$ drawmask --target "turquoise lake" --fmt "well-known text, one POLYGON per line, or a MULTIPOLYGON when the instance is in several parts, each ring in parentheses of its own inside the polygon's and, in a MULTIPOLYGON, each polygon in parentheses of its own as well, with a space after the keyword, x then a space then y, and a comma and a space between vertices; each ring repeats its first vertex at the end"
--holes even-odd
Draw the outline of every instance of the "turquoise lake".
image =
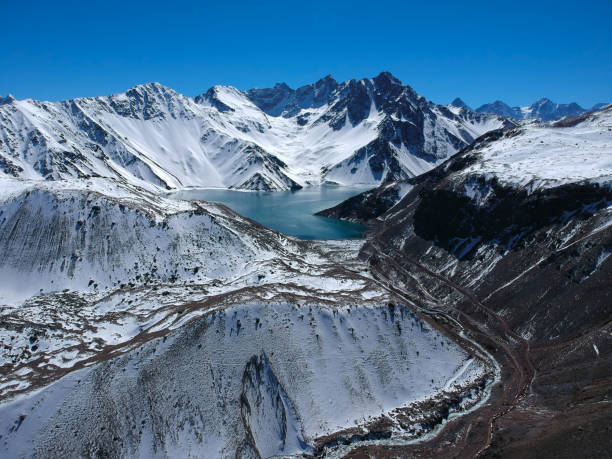
POLYGON ((314 213, 336 205, 353 196, 367 190, 372 187, 355 187, 322 186, 318 187, 310 187, 295 191, 271 192, 248 192, 220 189, 195 189, 183 190, 170 194, 171 197, 187 200, 201 200, 221 203, 226 205, 239 214, 254 220, 265 226, 276 230, 282 233, 304 239, 349 239, 362 238, 365 227, 356 223, 322 217, 314 216, 314 213))

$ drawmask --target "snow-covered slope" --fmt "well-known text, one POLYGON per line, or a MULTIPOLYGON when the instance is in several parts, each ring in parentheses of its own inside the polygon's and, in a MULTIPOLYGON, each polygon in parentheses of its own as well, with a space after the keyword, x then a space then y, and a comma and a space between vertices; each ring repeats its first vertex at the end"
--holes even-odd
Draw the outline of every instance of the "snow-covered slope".
POLYGON ((295 91, 282 84, 270 89, 243 92, 231 87, 216 86, 200 96, 189 98, 157 83, 138 86, 123 93, 105 97, 76 99, 62 102, 4 99, 0 105, 0 174, 21 178, 53 180, 93 177, 110 177, 141 186, 149 185, 171 188, 195 186, 279 190, 298 187, 327 180, 345 184, 377 184, 385 180, 405 178, 426 171, 485 132, 509 123, 499 116, 454 111, 427 101, 386 72, 373 79, 352 80, 339 84, 329 77, 295 91))
POLYGON ((5 175, 34 179, 55 180, 96 176, 120 178, 124 181, 139 185, 145 183, 172 188, 189 186, 234 187, 252 188, 247 184, 263 182, 271 189, 285 189, 296 185, 283 173, 284 165, 252 142, 238 140, 232 133, 238 129, 230 125, 226 128, 219 111, 214 107, 200 104, 158 84, 148 84, 131 89, 125 93, 102 98, 80 99, 63 102, 16 101, 0 106, 1 139, 0 148, 0 165, 5 175))
POLYGON ((437 396, 454 396, 450 413, 470 407, 480 398, 488 370, 482 361, 470 355, 404 307, 328 307, 271 303, 246 303, 210 313, 172 333, 165 334, 115 359, 75 372, 40 391, 0 406, 0 454, 7 457, 35 456, 176 457, 266 457, 323 451, 337 443, 324 438, 346 430, 347 438, 370 435, 371 426, 383 419, 409 438, 432 429, 424 420, 435 412, 437 396))
POLYGON ((493 131, 479 139, 441 167, 440 171, 431 171, 428 176, 388 183, 353 197, 333 208, 322 211, 318 215, 361 221, 373 219, 392 208, 410 191, 417 186, 443 174, 445 183, 457 193, 468 197, 481 204, 490 198, 496 200, 493 188, 501 186, 523 193, 530 194, 566 185, 592 185, 612 189, 612 107, 600 111, 559 121, 551 125, 527 124, 517 128, 493 131))
POLYGON ((477 347, 464 350, 399 303, 398 299, 365 274, 356 255, 362 241, 306 242, 284 236, 245 219, 221 205, 171 200, 111 178, 91 178, 73 182, 2 178, 0 182, 0 364, 0 456, 72 456, 151 457, 201 456, 212 457, 251 457, 333 451, 340 438, 368 440, 381 436, 410 440, 440 427, 450 415, 470 409, 485 398, 496 374, 489 357, 477 347))
POLYGON ((552 121, 564 118, 577 116, 588 112, 600 110, 609 104, 603 103, 596 104, 590 109, 585 109, 576 103, 560 104, 554 102, 546 98, 542 98, 528 106, 516 107, 511 107, 505 103, 499 100, 492 103, 482 105, 475 110, 476 112, 494 114, 510 118, 521 119, 536 119, 544 121, 552 121))
MULTIPOLYGON (((228 217, 223 209, 216 206, 161 198, 139 190, 117 187, 103 195, 97 188, 100 179, 92 182, 79 185, 54 182, 47 185, 30 182, 20 183, 4 196, 0 203, 0 301, 14 301, 36 295, 71 290, 92 292, 118 288, 123 284, 143 285, 152 282, 205 282, 214 279, 227 279, 243 273, 244 263, 256 259, 269 258, 260 242, 267 239, 264 227, 257 243, 246 231, 240 231, 240 218, 234 214, 228 217)), ((11 180, 3 179, 0 185, 10 189, 11 180)), ((281 246, 273 245, 275 256, 281 246)))
POLYGON ((603 111, 548 127, 529 125, 514 131, 494 142, 488 143, 476 149, 480 158, 462 172, 466 175, 479 175, 487 177, 494 177, 500 182, 507 185, 526 187, 532 190, 543 188, 549 188, 570 183, 586 182, 608 184, 612 181, 612 107, 603 111))
MULTIPOLYGON (((75 183, 0 179, 0 311, 2 352, 0 356, 0 398, 58 377, 61 372, 109 350, 128 345, 131 341, 163 329, 176 327, 206 311, 207 307, 184 306, 197 302, 207 301, 219 308, 235 294, 238 301, 244 294, 270 299, 279 294, 294 295, 306 292, 312 301, 342 292, 357 301, 385 301, 385 294, 351 272, 328 273, 336 265, 329 258, 334 249, 333 243, 321 251, 315 243, 309 244, 282 235, 243 218, 221 205, 172 200, 106 179, 90 179, 75 183)), ((351 251, 351 243, 347 242, 339 249, 351 251)))

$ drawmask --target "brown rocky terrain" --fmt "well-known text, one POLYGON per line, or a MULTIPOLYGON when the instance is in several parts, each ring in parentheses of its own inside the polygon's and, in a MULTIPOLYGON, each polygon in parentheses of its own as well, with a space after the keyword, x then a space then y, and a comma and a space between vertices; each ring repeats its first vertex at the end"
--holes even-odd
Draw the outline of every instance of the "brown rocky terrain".
POLYGON ((517 133, 511 131, 491 132, 432 172, 403 183, 411 188, 400 201, 390 196, 401 184, 388 184, 325 212, 329 215, 367 222, 373 234, 359 255, 368 262, 373 277, 430 314, 440 327, 450 334, 468 336, 488 350, 501 366, 501 379, 486 405, 446 424, 441 433, 432 439, 409 445, 371 445, 353 449, 345 457, 609 457, 612 446, 612 356, 610 349, 612 338, 612 263, 609 256, 612 252, 612 190, 608 184, 574 183, 534 190, 505 185, 490 177, 466 177, 460 173, 478 158, 477 147, 517 133), (466 180, 487 190, 487 198, 480 200, 463 192, 466 180), (363 220, 359 199, 371 209, 386 209, 363 220))

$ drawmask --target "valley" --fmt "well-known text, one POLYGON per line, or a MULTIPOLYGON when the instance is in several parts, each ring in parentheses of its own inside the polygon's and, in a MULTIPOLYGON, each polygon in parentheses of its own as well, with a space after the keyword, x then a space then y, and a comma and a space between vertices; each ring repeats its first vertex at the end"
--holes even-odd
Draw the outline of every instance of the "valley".
POLYGON ((67 187, 60 182, 28 185, 22 182, 8 185, 2 210, 2 334, 2 435, 0 447, 4 455, 161 455, 204 454, 258 456, 274 454, 333 454, 347 440, 363 437, 361 443, 376 438, 418 439, 443 425, 447 417, 473 408, 483 401, 496 377, 495 362, 477 346, 462 348, 405 305, 399 297, 373 280, 358 255, 364 240, 302 240, 283 235, 244 218, 224 206, 200 201, 180 201, 107 182, 105 192, 67 187), (133 414, 123 421, 115 407, 120 404, 133 414), (85 402, 103 417, 91 416, 85 402), (162 378, 142 386, 155 373, 162 378), (175 401, 155 394, 175 394, 175 401), (355 413, 342 410, 344 406, 355 406, 355 413))
POLYGON ((192 99, 156 83, 139 86, 117 95, 57 102, 1 99, 0 126, 0 455, 8 457, 204 457, 538 457, 544 454, 582 451, 597 457, 607 452, 611 371, 610 330, 612 227, 612 107, 555 122, 524 122, 455 105, 435 105, 386 72, 372 78, 338 83, 330 77, 294 90, 285 85, 245 91, 219 85, 192 99))
POLYGON ((545 128, 530 128, 490 133, 434 171, 402 184, 391 184, 353 198, 339 206, 323 213, 363 221, 371 220, 378 228, 363 248, 360 257, 368 260, 372 274, 408 300, 429 304, 429 308, 452 317, 442 325, 473 337, 492 354, 501 367, 501 384, 492 393, 489 406, 451 423, 435 440, 408 447, 360 447, 347 457, 408 455, 418 457, 478 456, 489 457, 540 457, 547 454, 605 456, 609 446, 605 427, 610 418, 609 391, 612 374, 609 349, 610 335, 610 265, 606 263, 610 250, 612 198, 609 185, 610 167, 597 168, 598 161, 610 161, 610 108, 598 114, 545 128), (584 136, 594 135, 597 140, 579 152, 588 156, 592 169, 586 177, 576 165, 572 147, 554 150, 562 142, 551 140, 572 133, 572 146, 584 136), (524 143, 530 143, 533 135, 550 135, 540 155, 521 156, 515 165, 511 160, 524 143), (377 214, 363 213, 359 201, 367 203, 377 214))

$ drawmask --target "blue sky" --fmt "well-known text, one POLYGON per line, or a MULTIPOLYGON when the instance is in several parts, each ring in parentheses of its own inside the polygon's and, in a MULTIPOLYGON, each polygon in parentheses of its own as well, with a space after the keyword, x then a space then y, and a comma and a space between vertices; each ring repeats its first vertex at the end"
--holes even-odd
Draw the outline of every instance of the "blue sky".
POLYGON ((243 89, 270 86, 281 80, 294 87, 313 82, 330 73, 339 81, 373 76, 386 69, 433 102, 448 103, 458 95, 473 107, 499 98, 513 105, 527 104, 544 95, 558 102, 576 101, 588 107, 597 102, 612 102, 612 0, 589 1, 440 2, 376 1, 239 2, 235 1, 199 2, 168 1, 22 2, 3 0, 0 33, 0 95, 11 93, 17 97, 53 100, 120 92, 136 84, 157 81, 193 97, 215 84, 228 84, 243 89))

